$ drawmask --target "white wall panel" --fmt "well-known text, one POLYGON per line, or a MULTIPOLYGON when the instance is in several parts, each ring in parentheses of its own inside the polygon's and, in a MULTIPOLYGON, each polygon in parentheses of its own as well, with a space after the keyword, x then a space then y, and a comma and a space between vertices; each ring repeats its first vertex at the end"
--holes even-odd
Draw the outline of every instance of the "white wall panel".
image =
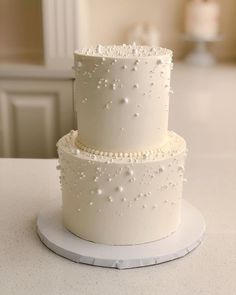
POLYGON ((2 156, 9 157, 20 157, 47 158, 56 156, 56 149, 55 145, 58 138, 73 128, 73 112, 72 108, 73 104, 72 97, 72 81, 30 81, 8 80, 0 83, 0 105, 1 147, 0 151, 2 156))

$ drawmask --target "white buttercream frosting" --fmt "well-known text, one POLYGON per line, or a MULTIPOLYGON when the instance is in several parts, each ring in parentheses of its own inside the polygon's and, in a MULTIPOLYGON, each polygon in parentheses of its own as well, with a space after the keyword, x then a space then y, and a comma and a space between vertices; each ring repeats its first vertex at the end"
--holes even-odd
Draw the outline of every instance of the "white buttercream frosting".
POLYGON ((184 166, 186 150, 184 140, 176 134, 172 134, 169 145, 163 150, 164 157, 160 154, 153 154, 148 158, 128 158, 104 156, 92 154, 77 148, 75 143, 77 132, 71 132, 59 140, 58 149, 60 165, 63 203, 63 215, 64 223, 68 230, 81 237, 94 242, 117 245, 138 244, 157 240, 167 236, 175 231, 180 222, 181 214, 181 202, 184 166))
POLYGON ((172 52, 167 49, 143 46, 127 45, 121 45, 119 46, 103 46, 90 48, 75 52, 75 70, 76 76, 75 105, 77 116, 77 125, 79 132, 79 142, 85 146, 99 150, 129 152, 151 150, 156 148, 163 144, 167 135, 170 85, 170 75, 172 67, 172 52))

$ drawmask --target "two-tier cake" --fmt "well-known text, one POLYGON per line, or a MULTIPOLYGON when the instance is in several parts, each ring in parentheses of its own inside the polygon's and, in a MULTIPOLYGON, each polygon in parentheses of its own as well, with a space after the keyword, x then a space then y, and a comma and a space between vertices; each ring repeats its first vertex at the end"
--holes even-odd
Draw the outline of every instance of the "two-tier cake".
POLYGON ((75 94, 74 98, 78 131, 72 131, 60 139, 58 143, 59 163, 60 163, 63 206, 63 218, 65 227, 80 238, 98 243, 114 245, 125 245, 145 243, 164 238, 175 232, 181 220, 181 207, 184 163, 186 152, 186 145, 185 140, 175 133, 168 130, 168 119, 170 84, 170 75, 172 67, 172 53, 169 49, 139 46, 133 45, 107 46, 98 46, 94 48, 90 48, 75 52, 75 94))

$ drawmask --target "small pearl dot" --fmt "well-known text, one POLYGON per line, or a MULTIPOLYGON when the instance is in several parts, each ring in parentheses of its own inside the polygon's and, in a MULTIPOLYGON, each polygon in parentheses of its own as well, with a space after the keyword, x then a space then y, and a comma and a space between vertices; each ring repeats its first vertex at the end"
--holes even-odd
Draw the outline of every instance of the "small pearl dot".
POLYGON ((122 192, 124 191, 124 188, 121 186, 120 186, 116 188, 117 191, 122 192))
POLYGON ((113 202, 113 200, 112 196, 108 196, 108 200, 109 202, 113 202))
POLYGON ((141 115, 139 113, 135 113, 134 116, 135 117, 139 117, 141 115))
POLYGON ((102 193, 103 193, 101 189, 97 189, 97 193, 98 195, 102 195, 102 193))
POLYGON ((134 175, 134 170, 130 169, 132 170, 128 170, 127 172, 127 175, 134 175))
POLYGON ((89 202, 89 205, 92 206, 93 204, 93 202, 89 202))
POLYGON ((160 174, 161 173, 164 171, 164 167, 160 167, 159 170, 160 174))
POLYGON ((82 62, 78 61, 77 63, 77 67, 82 67, 82 62))
POLYGON ((96 49, 97 53, 101 54, 102 50, 102 47, 99 43, 99 45, 97 45, 96 49))
POLYGON ((123 103, 127 104, 129 101, 129 99, 127 98, 122 98, 121 101, 121 103, 123 103))

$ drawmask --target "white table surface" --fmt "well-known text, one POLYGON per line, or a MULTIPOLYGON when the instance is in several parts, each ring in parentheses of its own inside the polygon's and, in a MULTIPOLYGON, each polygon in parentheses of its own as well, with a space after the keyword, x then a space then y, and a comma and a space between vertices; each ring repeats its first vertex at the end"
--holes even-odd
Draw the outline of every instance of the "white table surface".
POLYGON ((55 198, 60 198, 60 193, 58 181, 58 173, 55 168, 57 160, 49 160, 0 159, 0 179, 1 183, 0 198, 0 294, 8 295, 21 294, 67 294, 136 294, 177 294, 185 295, 206 294, 222 294, 233 295, 236 291, 236 158, 228 157, 212 157, 198 156, 189 158, 187 171, 188 181, 185 186, 184 197, 199 209, 206 218, 207 226, 207 232, 203 244, 184 258, 160 265, 128 270, 118 270, 77 264, 58 256, 46 248, 39 240, 35 230, 36 217, 41 207, 46 205, 49 200, 55 198))

